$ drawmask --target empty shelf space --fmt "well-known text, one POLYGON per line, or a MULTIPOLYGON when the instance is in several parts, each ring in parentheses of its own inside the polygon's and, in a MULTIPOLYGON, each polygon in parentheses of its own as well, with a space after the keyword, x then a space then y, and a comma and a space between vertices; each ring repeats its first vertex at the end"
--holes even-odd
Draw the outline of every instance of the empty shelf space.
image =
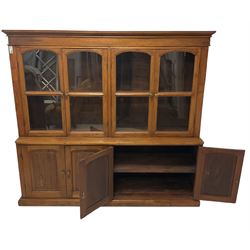
POLYGON ((119 196, 124 195, 128 196, 139 195, 147 196, 150 199, 155 196, 156 197, 160 196, 177 198, 190 197, 192 196, 193 190, 194 174, 160 174, 156 173, 152 174, 148 173, 143 174, 139 173, 139 174, 124 173, 122 174, 114 174, 114 192, 115 196, 119 196))
POLYGON ((117 173, 195 173, 196 155, 195 147, 133 147, 119 147, 115 149, 115 153, 114 172, 117 173))

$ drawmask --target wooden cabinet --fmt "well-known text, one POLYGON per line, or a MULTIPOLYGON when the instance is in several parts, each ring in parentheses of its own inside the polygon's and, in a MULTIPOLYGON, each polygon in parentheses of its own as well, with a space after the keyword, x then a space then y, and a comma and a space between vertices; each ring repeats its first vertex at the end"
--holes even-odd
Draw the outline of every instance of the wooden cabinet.
POLYGON ((243 150, 216 149, 202 147, 203 143, 200 137, 200 127, 208 51, 211 36, 214 32, 94 32, 68 31, 25 31, 9 30, 4 32, 8 35, 11 66, 19 132, 17 145, 22 194, 19 205, 80 205, 82 218, 101 205, 198 206, 201 199, 231 202, 235 203, 244 153, 243 150))

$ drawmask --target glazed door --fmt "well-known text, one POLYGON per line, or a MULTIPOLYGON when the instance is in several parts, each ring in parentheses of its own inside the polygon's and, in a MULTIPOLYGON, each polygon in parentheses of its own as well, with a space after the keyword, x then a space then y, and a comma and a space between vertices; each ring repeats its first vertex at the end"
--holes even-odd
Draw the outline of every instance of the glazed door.
POLYGON ((240 178, 244 155, 244 150, 238 150, 224 149, 212 148, 200 147, 198 151, 197 167, 196 172, 195 184, 194 191, 194 198, 196 199, 216 201, 231 202, 233 203, 236 202, 237 194, 240 178))
POLYGON ((119 136, 148 136, 151 132, 151 124, 153 107, 152 106, 153 69, 154 53, 152 50, 126 49, 112 49, 112 73, 111 71, 112 79, 112 135, 119 136))
POLYGON ((153 97, 154 103, 154 115, 155 113, 153 128, 156 136, 188 136, 193 135, 194 128, 196 95, 198 82, 198 78, 200 55, 200 50, 195 48, 178 48, 169 50, 159 50, 156 52, 155 71, 156 73, 153 97))
POLYGON ((80 181, 80 217, 82 218, 96 209, 101 206, 105 204, 111 200, 113 196, 113 147, 109 147, 105 149, 93 154, 81 161, 79 165, 80 181))
POLYGON ((54 48, 46 48, 41 47, 37 48, 22 48, 18 49, 18 63, 20 75, 19 75, 21 87, 21 94, 24 111, 24 123, 26 135, 51 136, 61 136, 66 135, 64 104, 64 91, 62 81, 61 58, 61 53, 60 49, 54 48))
POLYGON ((41 198, 55 198, 66 197, 65 167, 64 152, 64 146, 55 146, 48 145, 44 146, 22 146, 22 163, 24 173, 26 197, 41 198))
POLYGON ((66 108, 67 126, 67 131, 70 135, 93 136, 107 136, 109 126, 108 121, 110 120, 108 116, 107 77, 108 64, 107 57, 107 49, 65 49, 63 52, 64 78, 65 82, 66 108))

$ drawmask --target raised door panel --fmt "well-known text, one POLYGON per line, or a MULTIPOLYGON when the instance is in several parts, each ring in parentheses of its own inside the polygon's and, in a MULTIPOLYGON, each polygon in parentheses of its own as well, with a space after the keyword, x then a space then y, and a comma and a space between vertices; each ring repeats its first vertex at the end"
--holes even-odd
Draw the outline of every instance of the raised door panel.
POLYGON ((194 198, 196 199, 217 201, 230 202, 236 202, 237 194, 240 178, 244 155, 244 150, 236 150, 226 149, 212 148, 200 147, 198 151, 197 167, 196 172, 195 184, 194 191, 194 198))
POLYGON ((67 187, 67 196, 70 197, 75 198, 79 198, 80 196, 80 185, 79 166, 81 161, 86 159, 88 157, 106 148, 105 146, 67 146, 65 147, 66 159, 66 167, 67 187))
POLYGON ((109 147, 100 151, 95 153, 81 161, 79 166, 80 180, 80 217, 82 218, 93 211, 99 207, 107 203, 112 200, 113 194, 113 147, 109 147))
POLYGON ((24 173, 25 184, 26 194, 27 197, 33 197, 42 198, 40 197, 53 198, 66 197, 65 167, 64 152, 64 146, 22 146, 23 169, 24 173))

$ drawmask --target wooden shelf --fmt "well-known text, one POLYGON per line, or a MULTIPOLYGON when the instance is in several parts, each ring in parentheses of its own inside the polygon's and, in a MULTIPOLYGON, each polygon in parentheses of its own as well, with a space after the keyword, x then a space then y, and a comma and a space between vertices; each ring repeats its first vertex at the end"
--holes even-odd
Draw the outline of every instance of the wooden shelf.
POLYGON ((195 206, 199 206, 199 201, 193 199, 193 182, 194 178, 193 174, 115 174, 114 183, 114 199, 107 205, 119 205, 136 206, 140 205, 151 206, 195 206))
POLYGON ((197 147, 195 146, 135 146, 116 146, 114 152, 114 172, 117 173, 194 173, 196 164, 196 153, 197 147))
POLYGON ((137 174, 126 173, 122 174, 115 174, 114 181, 114 191, 115 195, 147 194, 149 196, 154 195, 179 196, 188 195, 192 194, 194 178, 194 174, 161 174, 157 173, 151 174, 148 173, 142 174, 141 173, 137 174))
POLYGON ((192 155, 182 154, 177 155, 175 154, 166 154, 162 153, 154 154, 150 154, 144 153, 139 155, 139 157, 134 157, 129 153, 123 153, 118 155, 115 159, 114 172, 119 173, 195 173, 195 163, 192 155))
POLYGON ((192 194, 188 195, 174 196, 170 196, 163 194, 158 194, 160 195, 155 194, 151 196, 149 196, 146 194, 140 194, 142 195, 134 194, 129 195, 123 194, 118 194, 120 195, 115 195, 113 199, 110 203, 107 204, 107 206, 199 206, 200 204, 199 200, 194 200, 192 194))

